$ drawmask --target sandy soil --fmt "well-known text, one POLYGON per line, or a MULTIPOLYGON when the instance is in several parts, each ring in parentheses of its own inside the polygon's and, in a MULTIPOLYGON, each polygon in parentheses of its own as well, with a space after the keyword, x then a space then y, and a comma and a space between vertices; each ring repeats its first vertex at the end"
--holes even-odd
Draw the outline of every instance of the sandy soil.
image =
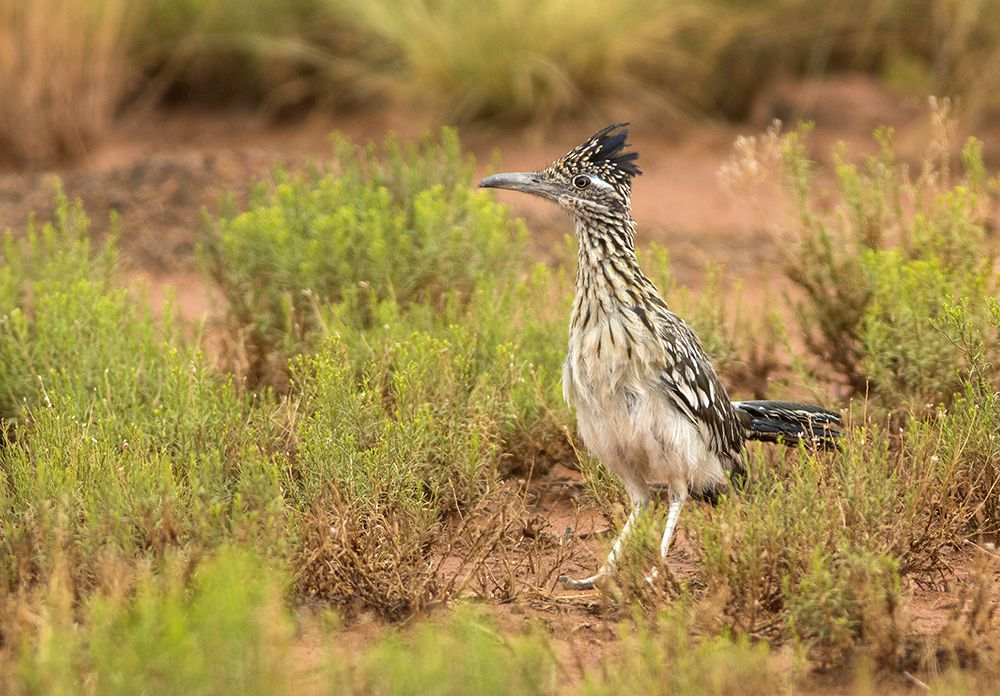
MULTIPOLYGON (((30 211, 44 219, 50 213, 54 181, 60 178, 68 195, 83 199, 99 236, 107 233, 110 210, 120 214, 118 233, 128 283, 145 286, 152 304, 159 305, 166 291, 174 292, 183 318, 210 318, 221 301, 198 272, 194 251, 202 228, 201 209, 216 210, 225 194, 244 200, 254 179, 266 176, 274 163, 295 165, 329 153, 328 133, 336 128, 357 139, 380 139, 391 129, 412 137, 435 125, 427 120, 399 114, 338 118, 315 116, 293 124, 266 125, 244 112, 212 113, 149 113, 126 121, 110 141, 81 162, 44 171, 0 170, 0 228, 23 232, 30 211)), ((867 133, 880 122, 896 126, 903 159, 918 159, 926 142, 928 126, 922 107, 888 93, 867 79, 847 78, 829 84, 778 86, 760 102, 752 124, 736 127, 720 124, 669 126, 638 119, 632 135, 645 174, 635 184, 634 207, 642 240, 667 245, 678 282, 698 288, 709 260, 746 284, 744 303, 754 301, 762 287, 782 288, 772 227, 780 225, 786 213, 777 197, 764 195, 757 210, 723 187, 717 175, 737 135, 761 132, 774 117, 815 119, 814 156, 826 160, 832 143, 843 139, 859 152, 869 147, 867 133)), ((593 593, 566 593, 552 585, 543 593, 512 602, 488 605, 504 627, 540 622, 549 627, 566 670, 567 683, 573 683, 583 670, 617 649, 616 619, 593 593)), ((568 525, 585 534, 581 552, 566 572, 582 572, 599 557, 602 542, 593 533, 608 529, 606 521, 582 500, 576 473, 558 466, 533 485, 531 513, 542 517, 550 530, 564 530, 568 525)), ((495 149, 501 150, 504 170, 534 169, 563 153, 610 118, 562 125, 556 133, 475 131, 462 134, 484 173, 495 149)), ((969 572, 975 552, 955 558, 956 575, 931 589, 912 588, 911 615, 920 632, 939 632, 954 605, 954 583, 969 572)), ((501 194, 500 198, 527 220, 536 257, 548 260, 570 227, 558 211, 527 197, 501 194)), ((372 641, 385 627, 361 617, 351 629, 359 646, 372 641)), ((676 552, 676 572, 682 576, 690 571, 682 530, 676 552)), ((1000 167, 1000 138, 990 138, 985 149, 992 168, 1000 167)), ((303 637, 302 658, 308 664, 321 651, 303 637)), ((816 687, 825 693, 836 693, 836 679, 827 684, 820 679, 816 687)))

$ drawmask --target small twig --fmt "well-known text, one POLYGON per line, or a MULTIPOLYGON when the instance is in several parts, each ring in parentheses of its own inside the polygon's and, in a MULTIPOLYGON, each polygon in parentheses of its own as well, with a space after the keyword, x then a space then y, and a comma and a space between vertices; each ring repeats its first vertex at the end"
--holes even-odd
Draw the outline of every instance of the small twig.
POLYGON ((913 675, 907 671, 903 671, 902 673, 904 677, 908 680, 915 686, 925 691, 930 691, 929 685, 924 682, 913 675))
POLYGON ((1000 560, 1000 554, 990 550, 970 540, 967 539, 962 542, 971 546, 985 554, 993 559, 1000 560))

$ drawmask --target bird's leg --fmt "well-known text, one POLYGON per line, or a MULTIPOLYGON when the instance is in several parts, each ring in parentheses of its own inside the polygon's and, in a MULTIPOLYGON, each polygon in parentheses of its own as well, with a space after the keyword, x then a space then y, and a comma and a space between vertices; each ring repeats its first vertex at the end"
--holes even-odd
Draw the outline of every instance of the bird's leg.
MULTIPOLYGON (((660 553, 661 559, 665 560, 676 526, 682 508, 687 496, 686 489, 679 492, 672 491, 671 493, 666 524, 660 546, 660 553)), ((646 578, 647 583, 652 583, 658 576, 659 572, 659 568, 653 568, 646 578)))
POLYGON ((631 532, 641 512, 649 501, 644 501, 635 505, 614 544, 605 563, 596 574, 587 578, 578 580, 563 576, 559 577, 559 582, 565 587, 572 589, 591 589, 603 577, 615 569, 625 543, 631 532))
POLYGON ((668 509, 668 513, 666 525, 660 546, 660 556, 665 560, 681 510, 687 498, 687 493, 684 491, 679 493, 672 493, 670 503, 668 509))

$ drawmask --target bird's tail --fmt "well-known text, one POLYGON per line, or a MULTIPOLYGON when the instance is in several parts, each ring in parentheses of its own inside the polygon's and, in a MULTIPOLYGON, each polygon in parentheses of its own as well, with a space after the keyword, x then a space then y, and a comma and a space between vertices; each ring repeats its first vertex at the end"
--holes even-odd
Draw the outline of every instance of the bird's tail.
POLYGON ((843 432, 839 429, 842 424, 841 414, 817 406, 781 401, 764 400, 733 402, 733 407, 741 414, 748 431, 747 438, 751 440, 782 443, 791 446, 804 442, 820 449, 839 449, 843 432))

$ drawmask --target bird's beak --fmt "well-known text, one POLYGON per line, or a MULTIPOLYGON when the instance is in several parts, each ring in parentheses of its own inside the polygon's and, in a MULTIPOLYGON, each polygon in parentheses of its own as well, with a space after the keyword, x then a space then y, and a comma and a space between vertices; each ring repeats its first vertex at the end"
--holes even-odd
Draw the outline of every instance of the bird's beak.
POLYGON ((513 190, 544 196, 549 193, 549 185, 536 172, 517 172, 513 173, 502 173, 489 176, 481 180, 478 185, 481 188, 493 188, 513 190))

